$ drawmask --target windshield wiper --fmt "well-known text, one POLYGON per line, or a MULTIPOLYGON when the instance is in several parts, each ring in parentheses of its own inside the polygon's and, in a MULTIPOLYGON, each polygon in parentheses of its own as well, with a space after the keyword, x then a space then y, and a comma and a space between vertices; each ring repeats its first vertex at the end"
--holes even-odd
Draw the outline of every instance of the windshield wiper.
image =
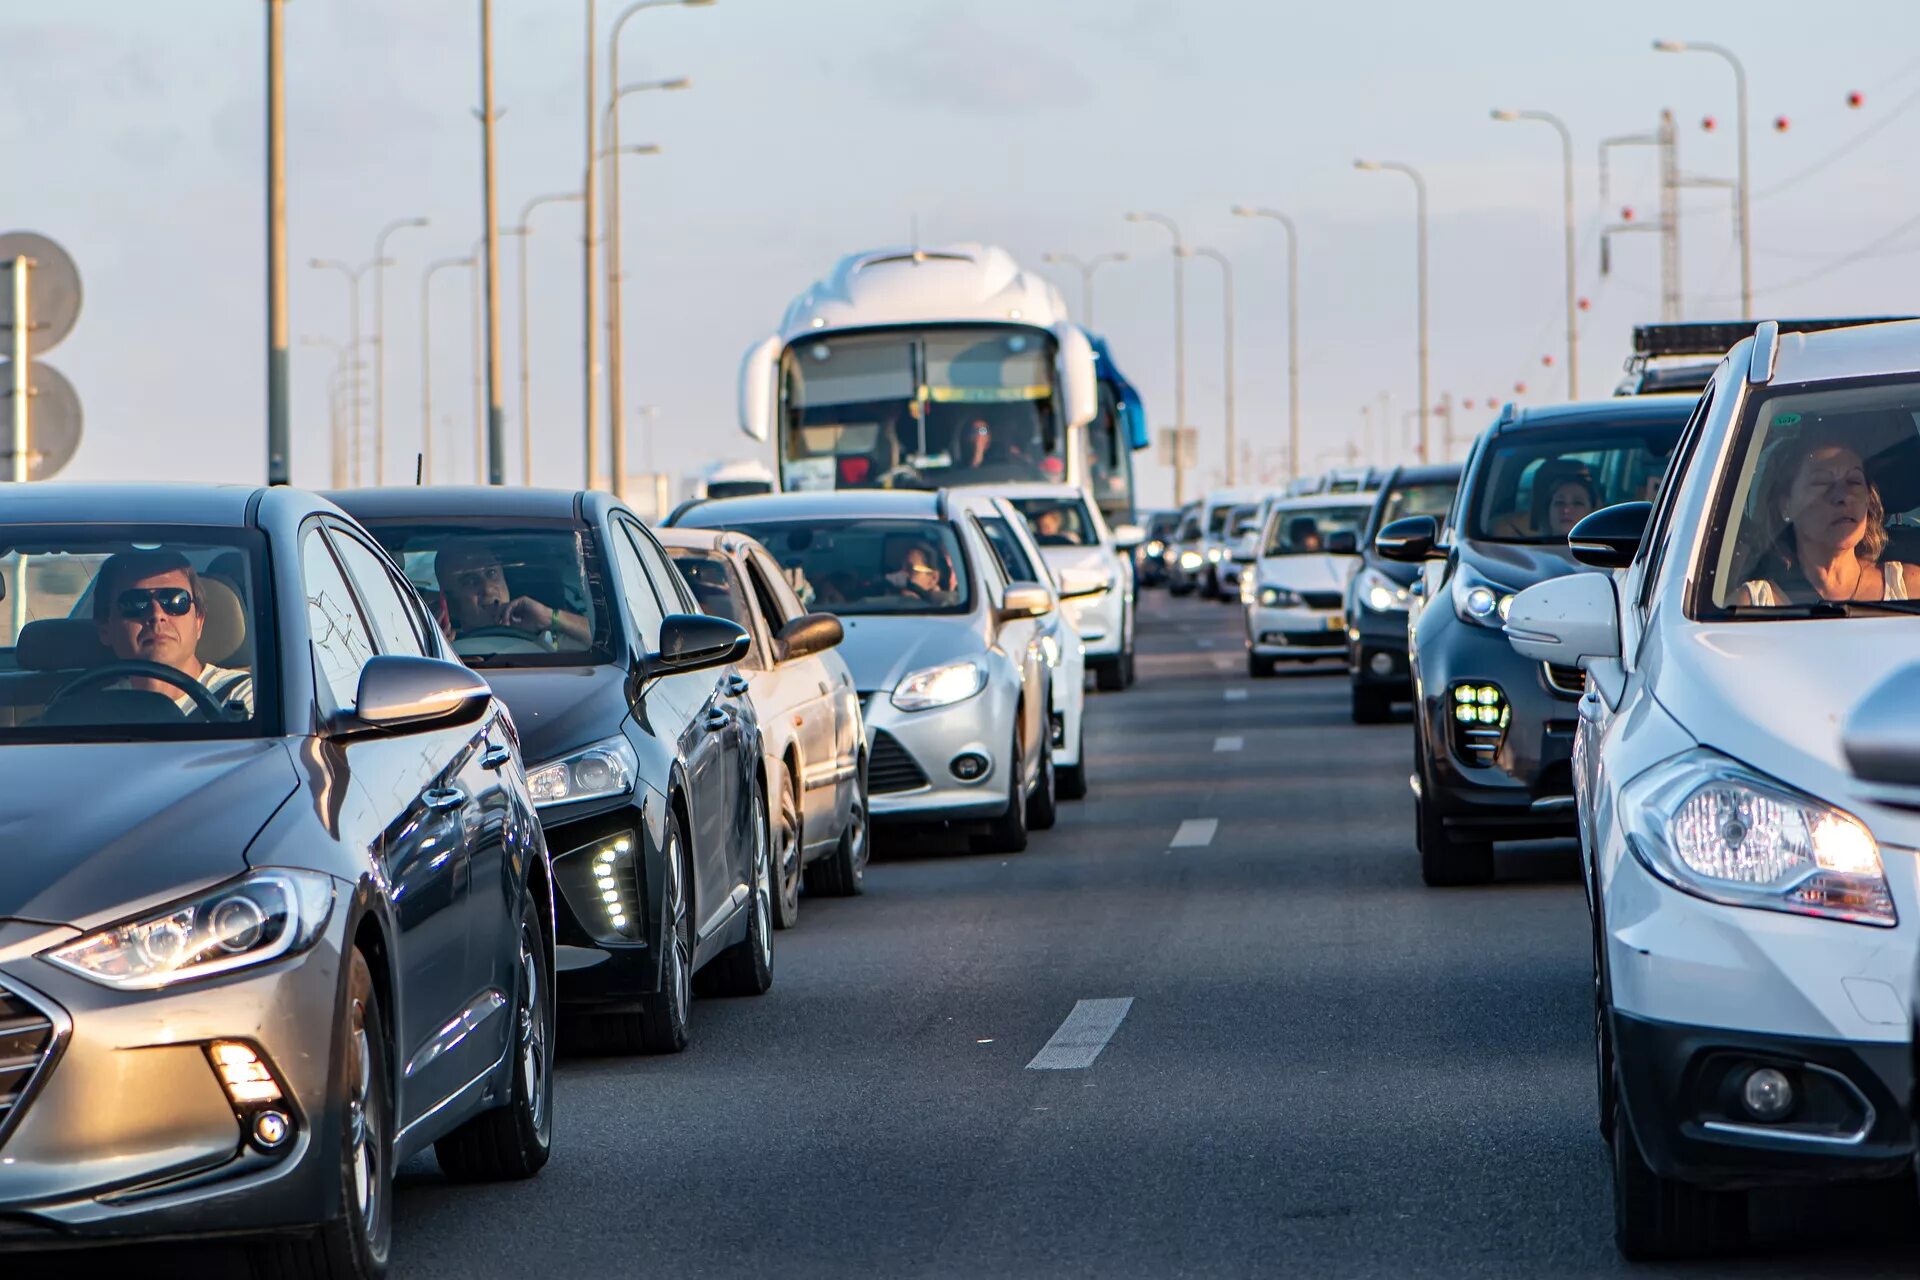
POLYGON ((1846 618, 1874 613, 1908 615, 1920 613, 1920 601, 1873 601, 1869 600, 1841 601, 1820 600, 1811 602, 1769 606, 1751 605, 1730 605, 1725 608, 1726 616, 1738 618, 1793 620, 1846 618))

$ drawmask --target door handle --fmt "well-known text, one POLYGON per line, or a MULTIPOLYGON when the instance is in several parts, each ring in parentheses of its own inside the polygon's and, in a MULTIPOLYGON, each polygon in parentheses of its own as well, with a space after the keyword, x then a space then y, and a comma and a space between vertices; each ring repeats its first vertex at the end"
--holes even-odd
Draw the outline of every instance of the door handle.
POLYGON ((508 764, 512 758, 512 749, 505 745, 493 744, 482 754, 480 762, 483 768, 489 770, 497 770, 508 764))
POLYGON ((421 799, 426 808, 432 811, 441 812, 459 808, 466 802, 467 797, 465 792, 458 788, 449 787, 429 789, 421 794, 421 799))
POLYGON ((723 709, 716 709, 707 713, 704 723, 707 732, 719 732, 728 728, 732 721, 730 713, 723 709))
POLYGON ((724 696, 733 697, 738 697, 747 693, 750 687, 749 681, 736 673, 728 676, 723 686, 724 696))
POLYGON ((830 691, 829 685, 823 681, 818 684, 818 691, 823 696, 829 695, 830 691))

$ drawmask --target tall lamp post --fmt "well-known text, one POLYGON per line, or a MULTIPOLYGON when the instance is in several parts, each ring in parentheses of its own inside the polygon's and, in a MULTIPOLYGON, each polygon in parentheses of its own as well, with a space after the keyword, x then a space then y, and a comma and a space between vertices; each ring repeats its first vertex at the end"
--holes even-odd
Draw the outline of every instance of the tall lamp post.
POLYGON ((423 216, 393 221, 376 236, 374 281, 375 289, 373 332, 375 395, 374 458, 373 483, 377 486, 385 482, 384 460, 385 438, 384 405, 385 371, 384 312, 384 269, 388 262, 386 255, 386 240, 398 230, 427 227, 430 221, 423 216))
POLYGON ((1229 486, 1236 484, 1234 328, 1234 295, 1232 266, 1227 257, 1219 251, 1208 247, 1196 247, 1187 251, 1188 256, 1206 257, 1221 266, 1223 281, 1223 331, 1224 365, 1225 483, 1229 486))
POLYGON ((1737 103, 1739 238, 1741 269, 1742 318, 1753 318, 1751 260, 1751 225, 1749 163, 1749 121, 1746 77, 1743 64, 1730 50, 1719 44, 1695 41, 1659 40, 1652 43, 1655 51, 1672 53, 1695 52, 1718 56, 1730 66, 1734 75, 1737 103))
POLYGON ((475 261, 470 257, 440 259, 430 264, 423 273, 421 289, 422 367, 421 378, 422 404, 422 434, 421 479, 430 483, 433 479, 432 362, 430 290, 434 276, 441 270, 462 267, 472 269, 475 261))
MULTIPOLYGON (((337 260, 312 259, 308 265, 313 269, 339 271, 348 283, 349 321, 349 346, 358 351, 361 342, 360 327, 361 320, 360 283, 366 273, 380 265, 377 260, 365 263, 356 268, 337 260)), ((350 418, 350 440, 349 449, 351 482, 356 487, 361 484, 360 446, 361 442, 361 399, 358 368, 352 373, 354 382, 350 418)))
POLYGON ((1110 252, 1098 254, 1087 261, 1066 253, 1049 252, 1042 255, 1042 262, 1068 266, 1078 271, 1082 278, 1082 297, 1081 324, 1091 331, 1094 326, 1094 306, 1093 279, 1096 271, 1103 265, 1128 261, 1128 255, 1124 252, 1110 252))
POLYGON ((1289 422, 1288 466, 1290 479, 1298 478, 1304 471, 1301 461, 1299 394, 1298 295, 1297 229, 1292 218, 1281 211, 1240 205, 1230 210, 1234 216, 1266 218, 1279 223, 1285 229, 1287 240, 1287 315, 1288 337, 1289 422))
POLYGON ((1429 340, 1427 222, 1427 199, 1425 181, 1413 167, 1400 162, 1382 162, 1360 159, 1355 161, 1356 169, 1371 172, 1393 172, 1405 175, 1413 182, 1416 195, 1417 247, 1417 272, 1419 437, 1418 458, 1424 465, 1430 457, 1429 340))
POLYGON ((344 488, 348 484, 345 469, 346 456, 342 422, 334 386, 345 373, 350 351, 344 344, 325 337, 304 334, 300 340, 302 345, 330 350, 335 356, 335 367, 330 379, 330 441, 332 456, 330 460, 330 482, 333 488, 344 488))
POLYGON ((486 482, 497 486, 505 483, 505 429, 501 345, 497 157, 495 124, 492 0, 480 0, 483 165, 483 216, 486 395, 486 482))
POLYGON ((1493 109, 1491 119, 1501 122, 1537 122, 1549 125, 1560 135, 1563 155, 1564 255, 1568 399, 1578 399, 1577 268, 1576 250, 1577 232, 1572 135, 1569 128, 1558 116, 1546 111, 1493 109))
POLYGON ((545 194, 530 200, 523 209, 519 221, 520 243, 519 275, 519 372, 523 467, 523 482, 531 487, 533 481, 533 440, 530 364, 530 305, 529 260, 533 227, 532 216, 537 209, 546 205, 583 200, 583 192, 545 194))
POLYGON ((1171 234, 1174 266, 1174 350, 1175 372, 1175 426, 1173 450, 1174 488, 1174 502, 1176 507, 1184 505, 1184 471, 1182 445, 1186 428, 1185 398, 1184 283, 1184 240, 1176 223, 1166 216, 1148 212, 1129 212, 1124 216, 1128 222, 1151 222, 1164 228, 1171 234))
POLYGON ((285 162, 284 25, 285 0, 266 0, 266 115, 268 335, 267 372, 268 404, 267 479, 270 486, 290 483, 289 328, 286 233, 285 162))

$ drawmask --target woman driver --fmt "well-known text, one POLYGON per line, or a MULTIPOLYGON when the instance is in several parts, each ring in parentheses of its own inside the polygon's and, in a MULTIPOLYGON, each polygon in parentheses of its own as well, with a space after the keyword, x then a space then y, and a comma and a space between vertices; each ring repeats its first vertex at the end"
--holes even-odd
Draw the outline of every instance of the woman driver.
POLYGON ((1832 435, 1813 433, 1775 449, 1763 464, 1756 517, 1779 526, 1757 565, 1760 574, 1740 585, 1732 603, 1768 607, 1825 600, 1906 600, 1920 583, 1920 570, 1898 561, 1880 562, 1888 543, 1882 497, 1865 472, 1863 459, 1855 449, 1832 435))

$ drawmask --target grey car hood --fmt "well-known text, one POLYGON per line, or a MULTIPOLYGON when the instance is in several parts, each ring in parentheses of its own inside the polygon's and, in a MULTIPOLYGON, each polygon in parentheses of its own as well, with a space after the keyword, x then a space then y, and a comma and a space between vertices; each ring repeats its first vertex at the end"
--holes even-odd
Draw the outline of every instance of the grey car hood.
POLYGON ((482 671, 497 696, 507 705, 521 742, 523 758, 530 768, 617 734, 628 711, 626 688, 628 673, 624 666, 606 664, 594 666, 539 668, 488 667, 482 671))
POLYGON ((247 846, 300 783, 295 767, 280 739, 204 742, 21 744, 0 749, 0 917, 93 928, 244 872, 247 846))
POLYGON ((860 692, 891 691, 906 673, 980 655, 988 647, 981 618, 976 615, 922 615, 913 617, 841 616, 845 636, 837 650, 846 662, 860 692))

